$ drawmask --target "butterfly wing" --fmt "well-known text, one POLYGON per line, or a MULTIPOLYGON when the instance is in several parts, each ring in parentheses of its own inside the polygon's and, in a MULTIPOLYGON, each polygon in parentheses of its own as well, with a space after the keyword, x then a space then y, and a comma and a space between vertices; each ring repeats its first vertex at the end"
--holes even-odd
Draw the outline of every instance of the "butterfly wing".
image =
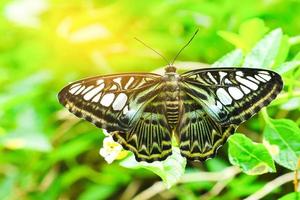
POLYGON ((262 69, 244 68, 209 68, 203 69, 195 70, 182 74, 182 88, 189 96, 202 106, 206 113, 216 122, 224 126, 232 124, 238 125, 251 117, 259 111, 264 106, 268 105, 277 95, 281 91, 283 84, 280 75, 272 71, 262 69))
POLYGON ((159 84, 161 76, 154 74, 122 74, 94 77, 85 79, 72 83, 61 90, 58 95, 59 102, 67 108, 71 112, 77 116, 85 119, 95 124, 97 127, 105 129, 109 132, 114 131, 127 131, 140 115, 139 110, 156 95, 155 91, 159 84))
POLYGON ((181 107, 181 111, 180 120, 176 130, 176 132, 179 136, 180 142, 180 150, 182 155, 187 158, 194 161, 203 161, 211 157, 214 157, 219 147, 224 144, 229 136, 235 131, 236 125, 223 126, 215 122, 204 110, 202 106, 191 97, 184 92, 182 96, 181 107))
POLYGON ((172 152, 171 141, 172 130, 168 123, 165 113, 166 113, 166 107, 164 101, 160 101, 161 91, 158 96, 153 100, 146 105, 142 112, 141 116, 135 125, 129 130, 127 135, 123 132, 114 132, 112 133, 114 140, 120 143, 124 148, 133 152, 137 161, 143 161, 152 162, 158 160, 163 160, 167 158, 172 152))
POLYGON ((171 153, 170 130, 166 121, 163 111, 164 110, 156 101, 160 93, 162 84, 161 85, 162 76, 150 73, 136 73, 134 74, 121 74, 95 77, 82 80, 71 84, 62 89, 58 96, 59 102, 77 116, 83 118, 101 128, 105 129, 113 135, 114 139, 120 143, 124 148, 132 151, 138 160, 152 161, 165 159, 171 153))

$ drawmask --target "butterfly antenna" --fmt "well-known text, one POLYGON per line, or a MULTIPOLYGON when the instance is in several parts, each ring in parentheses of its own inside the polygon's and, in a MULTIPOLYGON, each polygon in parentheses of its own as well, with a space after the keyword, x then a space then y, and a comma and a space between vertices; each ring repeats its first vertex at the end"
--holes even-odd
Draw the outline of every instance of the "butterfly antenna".
POLYGON ((171 64, 172 65, 173 65, 175 61, 183 50, 189 45, 196 35, 198 33, 199 29, 198 27, 197 29, 191 38, 180 50, 174 58, 171 64))
POLYGON ((167 65, 170 66, 170 63, 168 59, 167 59, 160 53, 151 47, 147 45, 147 44, 135 37, 134 39, 141 43, 145 46, 153 51, 166 61, 167 65))

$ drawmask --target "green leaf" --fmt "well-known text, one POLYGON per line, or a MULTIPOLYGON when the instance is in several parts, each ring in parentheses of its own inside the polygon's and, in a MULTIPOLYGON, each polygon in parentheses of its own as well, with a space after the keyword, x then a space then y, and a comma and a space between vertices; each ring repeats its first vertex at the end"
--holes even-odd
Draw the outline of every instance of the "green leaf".
POLYGON ((300 52, 298 52, 293 58, 292 60, 295 61, 300 61, 300 52))
POLYGON ((240 36, 243 40, 246 45, 245 46, 244 52, 249 52, 254 45, 260 40, 269 29, 270 28, 266 27, 264 21, 258 18, 254 18, 249 20, 248 20, 241 24, 240 28, 239 29, 239 34, 240 36))
POLYGON ((297 170, 297 163, 300 156, 300 130, 296 123, 291 120, 285 119, 280 119, 278 120, 271 120, 266 126, 263 133, 264 141, 265 146, 266 146, 273 158, 278 164, 291 170, 297 170))
POLYGON ((290 193, 280 198, 279 200, 299 200, 300 198, 300 193, 298 192, 294 192, 290 193))
POLYGON ((250 175, 254 175, 263 174, 269 172, 274 172, 276 171, 274 163, 271 156, 265 147, 261 144, 253 142, 248 138, 242 134, 233 134, 229 139, 229 159, 232 164, 240 167, 246 174, 250 175))
POLYGON ((283 63, 276 68, 275 71, 282 75, 295 69, 300 65, 300 60, 296 60, 294 61, 290 61, 283 63))
POLYGON ((166 160, 162 161, 156 161, 152 163, 141 162, 137 162, 132 154, 131 156, 130 156, 120 163, 121 166, 128 168, 134 169, 143 168, 151 171, 161 177, 167 188, 169 188, 175 184, 177 183, 177 182, 184 173, 186 164, 186 159, 181 156, 179 148, 175 147, 173 147, 172 155, 167 158, 166 160))
POLYGON ((237 66, 241 64, 243 58, 243 54, 240 48, 230 52, 224 56, 211 65, 211 67, 226 67, 237 66))
POLYGON ((235 46, 237 48, 243 49, 243 50, 247 48, 245 43, 241 37, 237 34, 232 32, 226 31, 218 31, 218 35, 235 46))
POLYGON ((256 46, 252 49, 250 53, 246 55, 243 67, 262 68, 269 68, 274 65, 276 57, 278 54, 282 38, 282 30, 278 28, 272 31, 256 44, 256 46))
POLYGON ((246 53, 249 52, 256 42, 258 42, 268 30, 268 27, 266 27, 263 20, 256 18, 254 18, 246 21, 240 25, 238 34, 236 33, 231 32, 227 31, 219 31, 218 34, 221 37, 232 44, 237 48, 242 50, 242 51, 246 53))
POLYGON ((82 191, 84 192, 80 194, 79 199, 80 200, 93 200, 97 199, 98 200, 102 200, 109 199, 110 196, 114 193, 117 188, 109 185, 93 185, 82 191))
POLYGON ((285 61, 288 55, 289 49, 290 49, 289 38, 287 35, 283 35, 278 53, 275 60, 274 66, 276 67, 281 64, 285 61))

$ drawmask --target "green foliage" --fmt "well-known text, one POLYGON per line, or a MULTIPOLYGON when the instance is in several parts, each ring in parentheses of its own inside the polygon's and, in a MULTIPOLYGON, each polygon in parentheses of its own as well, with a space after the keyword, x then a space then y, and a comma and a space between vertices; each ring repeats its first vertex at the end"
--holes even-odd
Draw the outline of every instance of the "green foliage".
POLYGON ((238 33, 231 32, 227 31, 219 31, 218 33, 222 38, 231 43, 238 49, 242 49, 245 53, 249 52, 252 48, 264 35, 268 30, 269 28, 265 26, 264 21, 260 19, 256 18, 254 18, 246 21, 240 25, 238 32, 238 33))
POLYGON ((292 192, 294 193, 290 193, 280 198, 279 200, 298 200, 300 197, 300 196, 299 192, 292 192))
POLYGON ((283 119, 277 120, 270 120, 266 126, 263 133, 265 146, 268 148, 273 158, 278 164, 291 170, 296 170, 298 161, 300 157, 300 129, 296 123, 291 120, 283 119))
POLYGON ((263 68, 271 68, 275 62, 276 58, 278 55, 282 38, 282 30, 280 29, 275 29, 267 35, 260 41, 256 44, 252 50, 246 55, 244 63, 242 66, 244 67, 263 68))
POLYGON ((215 67, 238 66, 240 65, 243 59, 243 55, 241 50, 239 49, 237 49, 227 54, 214 63, 213 62, 212 67, 215 67))
MULTIPOLYGON (((297 1, 260 1, 256 0, 234 1, 180 0, 176 1, 136 1, 134 5, 129 0, 117 1, 68 1, 60 0, 52 1, 2 0, 0 4, 0 117, 0 199, 131 199, 162 179, 172 189, 154 194, 153 199, 200 199, 243 199, 254 193, 271 180, 297 168, 296 163, 299 158, 300 92, 300 51, 299 21, 298 16, 300 5, 297 1), (171 59, 185 43, 198 26, 201 30, 190 46, 182 53, 177 61, 190 61, 206 63, 214 63, 213 67, 232 66, 262 67, 275 70, 282 75, 285 85, 284 90, 262 115, 257 115, 247 122, 241 125, 238 132, 245 135, 233 135, 229 142, 229 153, 226 145, 219 150, 217 157, 202 164, 186 162, 177 152, 166 162, 159 163, 156 167, 134 162, 131 156, 120 163, 133 162, 133 168, 122 167, 118 162, 108 165, 98 153, 104 136, 100 130, 84 122, 80 122, 59 105, 57 101, 57 93, 67 83, 84 77, 102 74, 138 71, 148 72, 158 68, 165 64, 161 58, 132 39, 136 36, 171 59), (248 175, 238 170, 232 177, 225 180, 214 179, 214 174, 223 177, 222 170, 232 167, 228 159, 228 154, 246 173, 274 171, 274 166, 262 144, 262 140, 276 164, 277 172, 259 176, 248 175), (245 160, 249 155, 243 151, 231 153, 239 147, 252 147, 249 152, 260 150, 265 153, 255 159, 245 160), (264 168, 257 171, 257 163, 263 163, 264 168), (185 178, 192 177, 193 181, 185 178)), ((293 191, 290 181, 285 188, 278 188, 275 192, 268 194, 267 199, 275 199, 293 191)), ((291 193, 282 199, 295 199, 295 194, 291 193)))
POLYGON ((249 138, 241 134, 237 133, 230 137, 229 141, 229 147, 228 151, 229 157, 231 164, 239 166, 246 174, 252 175, 256 175, 263 174, 269 172, 274 172, 276 171, 274 163, 271 156, 265 147, 261 144, 252 142, 249 138))

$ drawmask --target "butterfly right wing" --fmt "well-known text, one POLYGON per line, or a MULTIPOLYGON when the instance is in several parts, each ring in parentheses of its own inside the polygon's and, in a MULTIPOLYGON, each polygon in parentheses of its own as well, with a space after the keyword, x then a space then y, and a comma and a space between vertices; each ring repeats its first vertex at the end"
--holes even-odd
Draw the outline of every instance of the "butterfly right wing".
POLYGON ((236 125, 227 125, 225 126, 215 122, 205 111, 202 106, 191 97, 185 93, 181 93, 181 103, 180 120, 177 127, 176 132, 179 138, 180 142, 180 151, 182 155, 190 160, 195 161, 204 161, 209 158, 214 157, 219 147, 224 144, 229 136, 235 131, 236 125))
POLYGON ((282 90, 283 84, 280 75, 275 72, 265 69, 243 68, 205 68, 187 72, 181 75, 182 79, 182 89, 191 97, 200 104, 202 105, 204 110, 217 122, 223 125, 227 125, 234 124, 238 125, 252 117, 255 114, 263 107, 269 104, 278 94, 282 90))

